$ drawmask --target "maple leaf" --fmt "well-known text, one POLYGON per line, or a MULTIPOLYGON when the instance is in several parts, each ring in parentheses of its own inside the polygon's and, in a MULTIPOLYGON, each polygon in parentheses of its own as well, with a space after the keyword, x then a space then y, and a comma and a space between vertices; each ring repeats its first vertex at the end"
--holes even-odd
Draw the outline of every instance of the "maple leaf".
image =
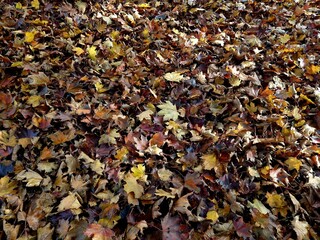
POLYGON ((170 101, 166 101, 166 103, 158 105, 158 108, 162 109, 157 113, 162 116, 163 116, 164 121, 172 120, 175 121, 177 120, 179 116, 179 112, 177 110, 176 106, 171 103, 170 101))
POLYGON ((145 176, 146 178, 145 173, 145 166, 142 164, 138 164, 138 165, 136 168, 135 166, 131 168, 131 170, 133 174, 134 177, 138 179, 143 179, 145 176))
POLYGON ((280 195, 276 193, 269 194, 271 193, 267 192, 266 196, 267 198, 267 202, 270 206, 271 207, 275 208, 276 212, 278 212, 279 211, 281 215, 285 217, 287 214, 287 204, 285 200, 284 196, 280 195))
POLYGON ((115 234, 112 230, 101 225, 97 223, 92 223, 94 224, 90 224, 85 231, 84 234, 89 237, 92 237, 92 240, 111 240, 112 238, 115 234))
POLYGON ((153 115, 153 111, 149 109, 148 109, 144 111, 139 114, 138 117, 139 120, 142 121, 145 119, 147 120, 151 120, 151 115, 153 115))
POLYGON ((117 129, 111 129, 109 133, 101 135, 100 139, 99 140, 99 144, 107 143, 110 144, 116 144, 117 142, 116 143, 116 138, 120 138, 121 136, 117 131, 117 129))
POLYGON ((127 183, 124 185, 124 189, 127 193, 128 195, 131 191, 132 192, 134 193, 134 197, 137 199, 141 197, 144 191, 144 188, 138 183, 136 178, 135 178, 133 174, 129 173, 130 174, 127 174, 124 180, 127 183))
POLYGON ((184 78, 182 74, 181 76, 181 73, 177 72, 172 72, 170 73, 166 73, 164 76, 164 78, 168 81, 179 82, 184 78))
POLYGON ((75 131, 73 130, 66 130, 68 131, 60 132, 62 131, 58 131, 55 133, 51 134, 48 136, 53 143, 54 145, 58 145, 65 142, 71 141, 75 136, 75 131))
POLYGON ((97 51, 96 50, 96 46, 92 46, 87 49, 88 57, 93 60, 96 60, 97 51))
POLYGON ((4 197, 9 194, 13 194, 15 191, 13 190, 17 187, 17 183, 13 181, 10 181, 10 178, 7 176, 3 176, 5 177, 0 178, 0 197, 4 197))
POLYGON ((203 160, 204 169, 207 170, 211 170, 217 167, 218 163, 219 164, 215 153, 211 153, 213 154, 208 154, 204 155, 201 157, 203 160))
POLYGON ((285 162, 285 164, 287 164, 289 168, 289 170, 297 169, 295 170, 299 171, 301 166, 302 166, 302 162, 298 159, 294 157, 289 157, 285 162))
POLYGON ((80 214, 82 212, 80 208, 81 206, 81 204, 78 199, 75 193, 69 193, 69 195, 62 199, 58 207, 58 211, 61 212, 66 210, 70 210, 75 214, 80 214))
POLYGON ((179 223, 180 222, 179 217, 172 217, 168 214, 162 219, 161 223, 162 229, 162 239, 165 240, 171 240, 175 239, 177 240, 181 239, 181 237, 179 223))
POLYGON ((28 76, 32 81, 31 80, 30 85, 35 85, 35 86, 48 84, 50 81, 49 77, 44 73, 42 72, 37 73, 39 74, 33 74, 28 76))
POLYGON ((33 32, 25 32, 25 39, 24 41, 28 43, 30 43, 34 41, 34 39, 35 35, 39 32, 35 31, 31 31, 33 32))
POLYGON ((79 56, 84 53, 84 50, 82 48, 78 47, 74 47, 72 50, 74 51, 77 56, 79 56))

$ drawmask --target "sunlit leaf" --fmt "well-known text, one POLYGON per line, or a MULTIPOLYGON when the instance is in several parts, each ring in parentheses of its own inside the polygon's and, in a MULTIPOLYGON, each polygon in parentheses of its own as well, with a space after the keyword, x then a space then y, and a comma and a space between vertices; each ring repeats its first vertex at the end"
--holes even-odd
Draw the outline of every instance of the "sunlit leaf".
POLYGON ((30 43, 34 41, 34 38, 37 33, 37 31, 34 31, 30 32, 25 32, 25 42, 30 43))
POLYGON ((32 0, 31 2, 31 6, 36 9, 39 9, 40 5, 39 0, 32 0))
POLYGON ((211 210, 207 212, 206 219, 208 220, 212 220, 210 221, 215 222, 217 221, 219 217, 218 213, 214 210, 211 210))
POLYGON ((179 82, 184 78, 182 74, 181 76, 181 73, 177 72, 169 72, 171 73, 166 73, 164 76, 164 77, 167 81, 178 82, 179 82))
POLYGON ((92 46, 88 48, 87 51, 89 58, 93 60, 96 60, 97 51, 96 50, 96 46, 92 46))
POLYGON ((170 120, 176 121, 177 120, 179 116, 179 112, 177 110, 176 106, 171 103, 170 101, 165 101, 167 102, 163 104, 159 104, 158 107, 158 108, 162 109, 157 113, 160 115, 165 117, 163 118, 165 121, 170 120))
POLYGON ((299 171, 301 166, 302 166, 302 162, 298 159, 294 157, 292 157, 288 158, 285 162, 288 166, 290 171, 291 170, 296 169, 298 171, 299 171))

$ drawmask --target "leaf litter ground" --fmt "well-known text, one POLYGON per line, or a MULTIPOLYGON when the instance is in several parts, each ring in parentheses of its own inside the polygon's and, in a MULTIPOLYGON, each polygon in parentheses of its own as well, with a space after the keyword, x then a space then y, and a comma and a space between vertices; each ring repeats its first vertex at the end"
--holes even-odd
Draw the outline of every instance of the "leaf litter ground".
POLYGON ((1 218, 0 237, 6 239, 266 239, 319 239, 320 210, 320 124, 319 1, 311 1, 182 1, 45 1, 34 0, 30 1, 1 1, 0 6, 0 75, 0 194, 1 218))

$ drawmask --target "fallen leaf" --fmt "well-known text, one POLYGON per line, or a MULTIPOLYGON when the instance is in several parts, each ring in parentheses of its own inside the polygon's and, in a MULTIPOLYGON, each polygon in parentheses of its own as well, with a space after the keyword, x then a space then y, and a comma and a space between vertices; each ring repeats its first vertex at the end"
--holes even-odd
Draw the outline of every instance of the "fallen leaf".
POLYGON ((32 187, 39 186, 41 183, 43 179, 43 177, 38 173, 29 169, 28 170, 24 170, 17 174, 16 179, 20 181, 27 182, 26 187, 32 187))
POLYGON ((177 72, 173 72, 169 73, 166 73, 164 76, 164 77, 167 81, 178 82, 179 82, 184 78, 182 74, 181 76, 181 73, 177 72))
POLYGON ((73 193, 69 193, 69 195, 62 199, 58 207, 58 211, 61 212, 66 210, 70 210, 75 214, 80 214, 82 212, 80 208, 81 208, 81 204, 78 199, 76 195, 73 193))
POLYGON ((14 190, 17 186, 17 183, 14 181, 10 181, 10 178, 7 176, 3 176, 5 177, 0 178, 0 197, 5 197, 7 195, 12 194, 16 191, 14 190))
POLYGON ((209 220, 210 220, 215 223, 217 221, 219 217, 218 213, 214 210, 211 210, 207 212, 206 219, 209 220))
POLYGON ((298 159, 294 157, 289 157, 285 162, 285 163, 287 166, 288 164, 289 170, 297 169, 295 170, 299 171, 301 166, 302 166, 302 162, 298 159))
POLYGON ((91 237, 92 239, 93 240, 112 240, 115 234, 112 230, 101 225, 96 223, 91 223, 87 228, 84 233, 87 237, 91 237))
POLYGON ((180 229, 179 224, 180 221, 178 217, 171 217, 168 213, 163 219, 161 222, 162 230, 162 239, 165 240, 173 240, 173 239, 177 240, 181 239, 180 229))
POLYGON ((96 46, 92 46, 88 48, 87 51, 89 58, 93 60, 96 60, 97 51, 96 50, 96 46))
POLYGON ((125 176, 124 181, 127 183, 124 186, 124 190, 129 194, 131 192, 135 193, 134 194, 134 197, 137 199, 141 197, 144 191, 144 188, 138 183, 136 178, 133 176, 134 175, 130 173, 125 176))
POLYGON ((32 0, 31 2, 31 6, 36 9, 39 9, 40 5, 39 0, 32 0))
POLYGON ((180 114, 179 113, 177 110, 176 106, 171 103, 170 101, 165 101, 167 102, 163 104, 160 104, 159 103, 158 108, 162 109, 157 113, 162 116, 163 116, 164 121, 172 120, 175 121, 177 120, 180 114))
POLYGON ((297 236, 297 240, 300 240, 309 239, 308 235, 308 231, 309 225, 306 221, 301 221, 299 220, 299 216, 295 216, 293 220, 291 221, 293 228, 296 233, 297 236))

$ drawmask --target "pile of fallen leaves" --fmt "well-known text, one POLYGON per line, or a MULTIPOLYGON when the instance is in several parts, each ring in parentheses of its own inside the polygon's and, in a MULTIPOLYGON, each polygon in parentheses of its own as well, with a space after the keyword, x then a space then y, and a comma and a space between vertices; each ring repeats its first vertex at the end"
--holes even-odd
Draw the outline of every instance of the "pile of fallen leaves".
POLYGON ((288 0, 284 1, 225 0, 133 1, 50 1, 46 0, 16 1, 4 1, 0 3, 0 212, 0 238, 17 239, 181 239, 319 239, 320 225, 320 61, 320 36, 319 1, 288 0))

